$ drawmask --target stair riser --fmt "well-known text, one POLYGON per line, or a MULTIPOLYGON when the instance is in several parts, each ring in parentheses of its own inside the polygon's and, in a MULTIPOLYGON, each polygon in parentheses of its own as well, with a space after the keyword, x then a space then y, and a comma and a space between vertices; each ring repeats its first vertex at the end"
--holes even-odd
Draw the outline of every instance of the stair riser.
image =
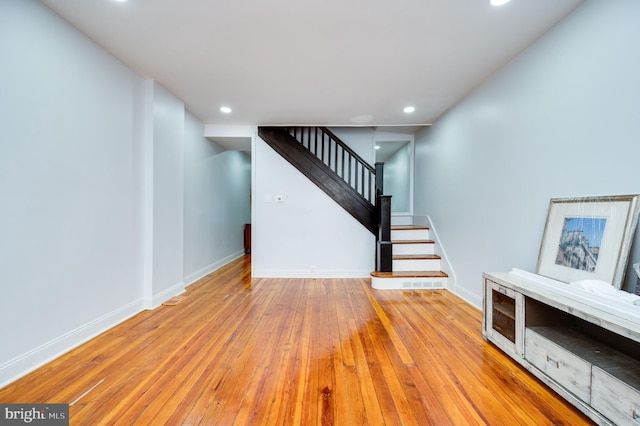
POLYGON ((394 244, 392 249, 394 255, 421 255, 434 254, 435 244, 431 243, 425 244, 419 243, 421 244, 415 243, 417 244, 394 244))
POLYGON ((429 239, 429 229, 418 229, 416 230, 391 230, 391 241, 406 241, 425 240, 429 239))
POLYGON ((404 260, 392 260, 392 270, 400 272, 401 271, 437 271, 441 270, 441 263, 440 259, 411 259, 407 260, 403 259, 404 260))
POLYGON ((422 278, 418 277, 414 278, 382 278, 372 277, 372 288, 380 290, 419 290, 440 289, 447 288, 447 278, 422 278))
POLYGON ((430 240, 428 228, 406 228, 398 229, 391 229, 392 250, 395 257, 392 261, 392 273, 382 273, 377 276, 372 272, 372 287, 379 290, 431 290, 447 288, 448 280, 445 274, 441 272, 441 258, 435 254, 435 242, 430 240))

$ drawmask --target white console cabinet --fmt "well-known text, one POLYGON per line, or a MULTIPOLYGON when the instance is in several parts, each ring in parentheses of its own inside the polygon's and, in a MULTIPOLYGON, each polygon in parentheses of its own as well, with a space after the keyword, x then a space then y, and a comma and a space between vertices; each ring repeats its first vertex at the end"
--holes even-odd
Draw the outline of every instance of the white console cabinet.
POLYGON ((483 336, 490 341, 596 422, 605 425, 640 425, 640 306, 595 295, 567 284, 515 269, 508 273, 484 273, 483 336))

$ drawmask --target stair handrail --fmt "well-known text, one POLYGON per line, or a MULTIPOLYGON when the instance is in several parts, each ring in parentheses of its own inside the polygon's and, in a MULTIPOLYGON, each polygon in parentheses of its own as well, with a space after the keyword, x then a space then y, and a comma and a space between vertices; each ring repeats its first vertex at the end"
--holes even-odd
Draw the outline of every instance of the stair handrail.
POLYGON ((346 151, 360 163, 368 169, 375 175, 376 171, 374 167, 372 166, 365 160, 354 151, 330 130, 326 127, 319 126, 319 129, 325 133, 333 139, 346 151))
POLYGON ((329 129, 322 126, 288 126, 286 128, 290 135, 303 146, 315 155, 341 179, 349 185, 374 206, 376 202, 376 190, 375 186, 376 174, 376 169, 360 156, 329 129), (327 152, 325 157, 325 141, 328 142, 327 152), (339 149, 342 153, 343 157, 339 160, 338 153, 339 149), (354 162, 354 169, 350 167, 354 162), (320 140, 317 139, 319 131, 320 140), (320 149, 318 143, 322 144, 320 149), (338 163, 340 163, 341 171, 338 163))

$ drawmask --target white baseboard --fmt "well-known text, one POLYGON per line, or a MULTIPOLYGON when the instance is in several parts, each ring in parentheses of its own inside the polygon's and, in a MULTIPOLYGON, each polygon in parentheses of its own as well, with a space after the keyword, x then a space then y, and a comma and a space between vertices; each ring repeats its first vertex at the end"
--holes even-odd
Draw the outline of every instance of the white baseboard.
POLYGON ((138 299, 128 304, 98 318, 86 324, 60 336, 11 360, 0 365, 0 388, 12 382, 82 344, 144 310, 144 299, 138 299))
POLYGON ((230 262, 244 255, 244 250, 241 250, 226 257, 197 270, 184 277, 183 282, 188 286, 194 283, 209 274, 220 268, 230 262))
POLYGON ((159 293, 152 296, 151 309, 155 309, 160 306, 166 301, 185 292, 185 285, 183 281, 181 281, 164 290, 159 293))
MULTIPOLYGON (((48 342, 0 365, 0 388, 14 381, 62 355, 146 309, 150 305, 145 303, 145 299, 141 298, 130 303, 48 342)), ((201 269, 190 275, 184 280, 153 296, 150 306, 153 310, 166 301, 184 292, 186 282, 191 283, 245 254, 241 251, 201 269)))
POLYGON ((447 289, 447 277, 437 278, 416 277, 394 278, 385 278, 371 277, 372 287, 377 290, 422 290, 447 289))
POLYGON ((260 269, 252 269, 252 277, 257 278, 369 278, 370 274, 373 269, 365 271, 359 270, 317 270, 313 271, 307 270, 298 270, 290 269, 282 270, 260 269))
POLYGON ((457 278, 444 246, 438 235, 436 227, 429 216, 418 219, 430 228, 430 238, 435 241, 435 253, 441 256, 441 270, 448 274, 448 288, 455 293, 457 278))
POLYGON ((475 294, 463 288, 457 287, 456 286, 455 291, 453 289, 449 289, 451 292, 473 306, 479 309, 482 309, 482 297, 475 294))

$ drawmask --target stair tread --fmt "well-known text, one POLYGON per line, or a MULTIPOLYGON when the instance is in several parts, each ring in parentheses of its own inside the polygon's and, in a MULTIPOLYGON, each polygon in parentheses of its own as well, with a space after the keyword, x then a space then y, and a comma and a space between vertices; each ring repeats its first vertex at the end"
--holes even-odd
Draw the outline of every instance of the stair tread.
POLYGON ((409 254, 405 255, 396 255, 392 256, 393 260, 407 260, 426 259, 430 260, 435 259, 441 259, 441 257, 437 255, 433 254, 409 254))
POLYGON ((435 244, 435 240, 391 240, 392 244, 435 244))
POLYGON ((433 278, 445 278, 449 276, 446 273, 441 271, 406 271, 384 272, 373 271, 370 275, 377 278, 408 278, 412 277, 433 278))

